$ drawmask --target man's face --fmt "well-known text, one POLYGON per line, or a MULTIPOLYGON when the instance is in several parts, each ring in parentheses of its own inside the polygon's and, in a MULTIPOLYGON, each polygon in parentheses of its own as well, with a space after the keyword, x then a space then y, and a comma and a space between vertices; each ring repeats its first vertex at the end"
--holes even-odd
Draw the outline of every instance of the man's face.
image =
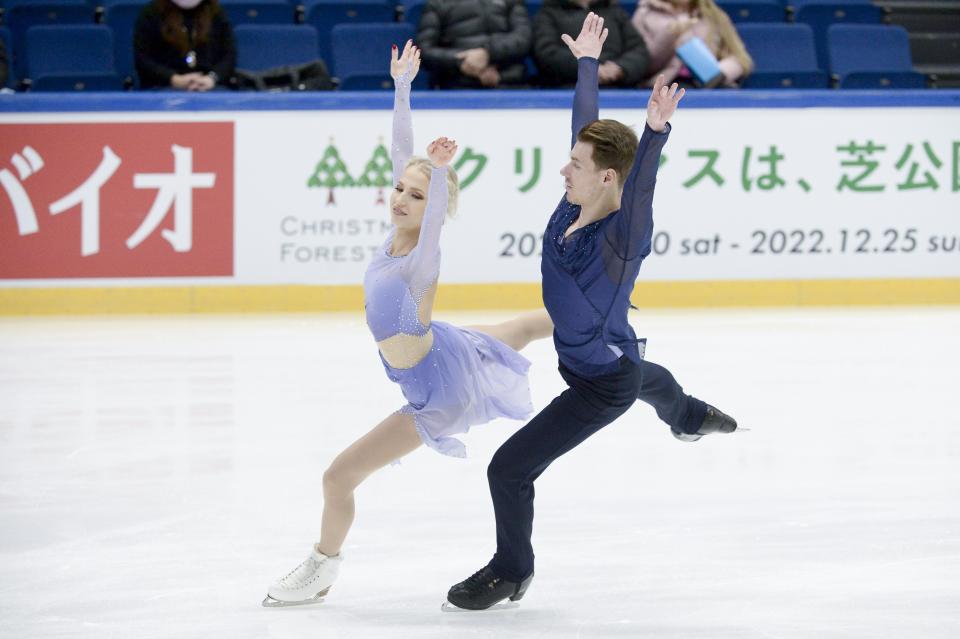
POLYGON ((578 140, 571 151, 570 160, 561 170, 568 201, 573 204, 582 205, 598 197, 608 170, 599 170, 592 159, 593 151, 593 144, 586 142, 582 142, 578 140))

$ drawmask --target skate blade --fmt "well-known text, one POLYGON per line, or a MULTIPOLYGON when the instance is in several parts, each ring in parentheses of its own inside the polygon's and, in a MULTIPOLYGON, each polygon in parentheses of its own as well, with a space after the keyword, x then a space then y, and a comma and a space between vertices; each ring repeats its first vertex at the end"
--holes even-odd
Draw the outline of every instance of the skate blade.
POLYGON ((329 588, 319 593, 313 598, 305 600, 290 602, 278 600, 268 595, 262 602, 262 607, 275 608, 281 608, 303 606, 319 604, 323 602, 325 595, 329 592, 329 588))
POLYGON ((483 610, 474 610, 461 608, 447 601, 441 605, 441 610, 444 612, 459 613, 479 613, 498 610, 504 610, 515 609, 519 607, 519 603, 517 602, 506 601, 495 604, 483 610))
POLYGON ((696 442, 705 437, 716 434, 735 434, 741 432, 748 432, 752 429, 743 427, 737 427, 735 430, 728 432, 715 431, 706 435, 682 433, 674 432, 672 433, 675 438, 680 441, 690 443, 696 442))

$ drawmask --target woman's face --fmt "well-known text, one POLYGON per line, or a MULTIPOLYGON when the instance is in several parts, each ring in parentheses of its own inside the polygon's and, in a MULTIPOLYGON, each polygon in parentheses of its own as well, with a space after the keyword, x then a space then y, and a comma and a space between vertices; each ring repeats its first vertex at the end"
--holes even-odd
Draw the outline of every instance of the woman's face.
POLYGON ((414 167, 407 167, 392 193, 390 199, 391 220, 398 228, 412 230, 418 229, 421 225, 425 209, 429 183, 429 178, 420 170, 414 167))

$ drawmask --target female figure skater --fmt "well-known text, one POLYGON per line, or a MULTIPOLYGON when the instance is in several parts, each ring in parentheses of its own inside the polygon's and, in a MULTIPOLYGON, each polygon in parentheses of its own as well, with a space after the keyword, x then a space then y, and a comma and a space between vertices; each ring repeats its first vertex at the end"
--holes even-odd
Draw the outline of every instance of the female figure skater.
POLYGON ((263 606, 284 606, 315 602, 325 595, 334 582, 343 559, 340 550, 354 518, 354 489, 370 474, 424 444, 444 454, 464 457, 464 447, 453 435, 501 416, 521 420, 533 412, 526 375, 530 363, 517 352, 532 340, 550 336, 553 326, 545 311, 533 312, 499 325, 463 329, 432 320, 432 308, 437 287, 440 260, 439 239, 444 216, 456 210, 458 179, 449 164, 457 149, 455 141, 442 137, 428 145, 428 159, 412 157, 413 139, 409 101, 410 85, 419 70, 420 51, 408 40, 400 56, 395 45, 392 50, 391 73, 395 81, 392 153, 395 187, 390 200, 392 228, 381 251, 372 259, 365 276, 366 317, 389 379, 399 384, 408 403, 338 455, 323 475, 324 502, 321 537, 305 561, 270 587, 263 606))

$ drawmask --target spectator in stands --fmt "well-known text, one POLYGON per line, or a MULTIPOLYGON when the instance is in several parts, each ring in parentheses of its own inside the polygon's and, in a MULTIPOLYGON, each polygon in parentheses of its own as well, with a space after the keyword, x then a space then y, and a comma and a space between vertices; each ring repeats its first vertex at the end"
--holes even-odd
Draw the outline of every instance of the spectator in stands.
POLYGON ((527 11, 523 0, 428 0, 423 9, 416 40, 422 51, 424 65, 433 73, 434 84, 441 88, 474 88, 523 84, 525 70, 524 59, 530 54, 532 35, 527 11))
POLYGON ((716 57, 723 75, 722 86, 734 87, 753 70, 753 62, 727 14, 712 0, 642 0, 633 17, 633 22, 646 44, 651 59, 645 84, 651 87, 658 74, 664 74, 666 83, 692 84, 692 75, 675 53, 677 47, 694 37, 699 37, 716 57))
POLYGON ((8 63, 6 51, 3 42, 0 40, 0 89, 7 85, 6 84, 8 77, 8 63))
POLYGON ((604 19, 604 27, 609 31, 599 61, 599 85, 604 86, 634 87, 646 78, 649 55, 644 41, 631 22, 630 17, 615 0, 545 0, 533 21, 534 45, 534 56, 539 73, 541 83, 548 86, 575 86, 577 79, 577 59, 571 55, 568 47, 561 39, 562 33, 576 37, 587 15, 591 11, 604 19))
POLYGON ((226 15, 216 0, 152 0, 141 12, 135 27, 134 42, 136 66, 142 88, 168 88, 191 91, 208 91, 218 86, 228 86, 233 74, 236 61, 236 52, 232 28, 226 15))

